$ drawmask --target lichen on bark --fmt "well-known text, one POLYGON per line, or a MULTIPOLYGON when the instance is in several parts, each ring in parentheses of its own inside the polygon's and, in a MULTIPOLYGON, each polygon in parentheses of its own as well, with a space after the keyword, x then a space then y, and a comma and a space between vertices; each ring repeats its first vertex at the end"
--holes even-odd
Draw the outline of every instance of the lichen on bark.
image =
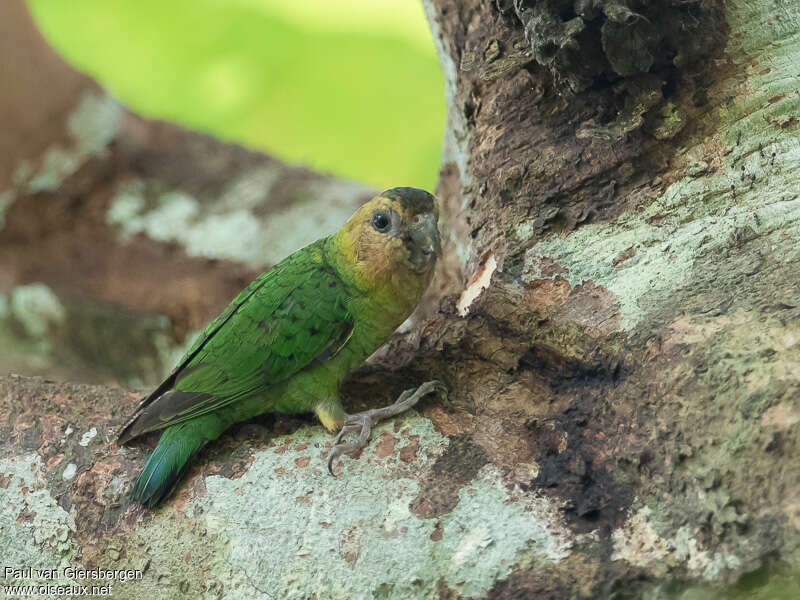
MULTIPOLYGON (((451 123, 465 122, 457 171, 467 170, 460 187, 443 178, 444 190, 456 189, 464 198, 466 232, 459 247, 466 288, 476 286, 489 261, 498 264, 491 283, 471 305, 464 327, 440 314, 448 332, 422 346, 426 364, 436 364, 436 351, 459 361, 458 388, 476 390, 462 410, 492 413, 492 406, 507 406, 541 436, 549 433, 539 419, 554 420, 555 448, 561 431, 568 444, 551 459, 542 448, 532 454, 539 470, 530 485, 566 499, 572 526, 594 528, 612 559, 588 559, 598 577, 617 586, 591 588, 600 596, 627 589, 636 597, 667 588, 679 593, 734 581, 744 573, 797 570, 795 508, 786 500, 799 483, 785 468, 799 452, 791 398, 797 397, 798 339, 793 332, 800 317, 790 291, 800 273, 796 119, 796 12, 785 2, 649 3, 646 9, 696 15, 702 41, 657 34, 647 43, 650 20, 628 15, 631 43, 645 43, 648 52, 627 55, 648 64, 620 65, 611 51, 609 30, 627 22, 610 12, 612 3, 530 2, 454 3, 441 0, 428 9, 447 36, 446 52, 461 68, 452 80, 451 123), (522 24, 532 51, 527 61, 515 49, 522 24), (485 64, 506 60, 500 78, 485 64), (535 326, 507 316, 527 312, 535 326)), ((535 570, 516 579, 532 593, 554 593, 535 570)), ((498 435, 490 447, 515 444, 511 436, 498 435)), ((581 590, 581 575, 571 574, 569 590, 581 590)), ((637 12, 644 6, 628 3, 622 7, 637 12)))
MULTIPOLYGON (((800 580, 800 474, 800 428, 796 283, 800 274, 798 180, 798 9, 788 1, 593 3, 426 0, 447 81, 448 129, 439 189, 447 243, 431 300, 388 346, 345 382, 342 394, 354 410, 388 403, 413 382, 441 377, 451 394, 380 428, 359 460, 345 462, 341 480, 322 475, 330 437, 307 421, 269 417, 238 426, 200 454, 169 506, 150 514, 125 505, 123 498, 149 447, 115 448, 112 435, 138 398, 122 391, 15 378, 0 380, 6 470, 13 476, 31 456, 35 467, 27 477, 44 516, 67 534, 66 559, 87 566, 117 564, 144 569, 144 579, 119 591, 136 596, 269 597, 277 586, 299 596, 470 597, 717 598, 790 597, 800 580), (681 32, 678 20, 698 17, 681 32), (665 36, 650 28, 663 20, 665 36)), ((237 207, 219 199, 235 192, 238 203, 256 198, 250 181, 274 191, 276 214, 287 209, 300 172, 289 170, 283 183, 270 183, 273 161, 127 115, 110 152, 92 158, 55 192, 40 192, 56 206, 90 191, 77 214, 62 211, 38 227, 53 238, 48 261, 34 261, 20 250, 30 236, 30 205, 13 200, 0 248, 14 254, 0 316, 24 331, 60 330, 64 320, 20 318, 8 299, 35 274, 71 316, 57 276, 72 232, 88 221, 112 258, 86 256, 88 266, 111 275, 133 252, 155 273, 131 266, 130 281, 76 278, 98 297, 169 316, 172 328, 188 333, 252 275, 252 259, 235 248, 225 261, 187 255, 193 240, 154 229, 152 216, 181 197, 188 226, 205 224, 237 207), (93 186, 122 171, 98 192, 93 186), (184 284, 205 294, 185 294, 184 284)), ((30 530, 27 512, 2 516, 14 533, 30 530)), ((25 493, 16 483, 0 489, 13 507, 25 493)), ((269 223, 258 207, 251 222, 269 223)))
POLYGON ((127 504, 125 495, 144 452, 108 444, 136 399, 120 391, 16 377, 0 379, 4 436, 14 442, 0 456, 0 496, 6 509, 0 515, 0 538, 15 551, 9 556, 22 565, 48 568, 68 566, 140 569, 143 578, 114 585, 114 597, 174 598, 178 593, 204 597, 245 598, 261 597, 308 598, 368 597, 378 592, 388 599, 434 595, 444 585, 467 597, 484 596, 498 580, 506 579, 521 564, 553 564, 564 560, 576 538, 565 526, 556 504, 507 486, 496 468, 487 464, 453 491, 457 499, 447 511, 425 517, 414 514, 412 498, 427 496, 419 481, 430 480, 439 460, 448 450, 448 441, 428 420, 413 412, 394 422, 381 425, 358 461, 345 461, 339 478, 329 477, 324 459, 333 439, 321 427, 295 424, 289 435, 277 435, 261 425, 247 424, 224 436, 216 448, 204 453, 170 503, 153 513, 127 504))

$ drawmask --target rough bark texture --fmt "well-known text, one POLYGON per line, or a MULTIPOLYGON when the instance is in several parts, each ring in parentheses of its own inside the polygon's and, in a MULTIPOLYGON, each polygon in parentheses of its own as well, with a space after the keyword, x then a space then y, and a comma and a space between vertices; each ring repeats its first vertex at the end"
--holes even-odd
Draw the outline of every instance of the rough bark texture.
MULTIPOLYGON (((409 384, 436 375, 452 390, 448 401, 430 401, 377 431, 359 460, 343 460, 340 478, 326 476, 323 462, 331 438, 310 421, 266 418, 238 426, 201 454, 171 504, 153 513, 124 505, 124 495, 148 448, 116 448, 110 440, 137 398, 123 391, 15 377, 0 381, 3 425, 0 543, 13 551, 7 563, 51 568, 60 564, 141 569, 142 580, 114 583, 114 597, 337 598, 489 597, 496 598, 794 598, 800 582, 800 405, 800 312, 796 289, 800 269, 799 12, 791 1, 613 2, 426 0, 427 10, 447 81, 449 124, 439 189, 448 242, 435 291, 444 297, 346 383, 344 394, 356 406, 385 404, 409 384)), ((169 328, 192 331, 218 300, 179 288, 163 292, 166 278, 106 258, 151 252, 166 273, 192 272, 200 288, 237 287, 256 261, 214 245, 209 259, 197 257, 193 239, 159 229, 170 214, 202 225, 199 236, 217 231, 216 207, 240 171, 204 166, 220 156, 195 137, 141 121, 117 108, 115 136, 50 190, 29 191, 39 164, 15 180, 0 249, 16 258, 0 266, 0 281, 17 285, 41 280, 23 276, 33 230, 49 222, 65 242, 86 230, 101 240, 101 266, 82 275, 99 298, 129 307, 138 328, 145 310, 166 315, 169 328), (159 127, 171 132, 174 154, 148 162, 145 157, 170 145, 152 140, 159 127), (163 197, 175 189, 191 195, 199 209, 163 197), (27 214, 34 201, 45 202, 54 217, 27 214), (124 275, 125 302, 107 290, 124 275), (192 188, 196 172, 216 174, 192 188)), ((56 332, 74 319, 55 310, 55 329, 11 312, 18 330, 56 332)), ((36 277, 54 260, 53 281, 76 260, 58 256, 55 244, 36 277)))
POLYGON ((796 570, 800 438, 798 304, 794 297, 800 270, 798 192, 798 12, 792 2, 570 2, 522 0, 493 2, 426 1, 448 80, 450 134, 442 182, 457 255, 474 288, 458 300, 463 319, 445 316, 422 346, 423 363, 446 371, 469 424, 463 432, 501 469, 508 483, 555 502, 576 538, 569 559, 556 564, 557 577, 536 565, 523 567, 493 589, 501 595, 579 593, 600 595, 677 593, 700 582, 729 583, 749 572, 746 584, 769 577, 771 561, 796 570), (514 480, 522 465, 530 465, 531 477, 514 480), (493 271, 489 288, 469 304, 493 271))

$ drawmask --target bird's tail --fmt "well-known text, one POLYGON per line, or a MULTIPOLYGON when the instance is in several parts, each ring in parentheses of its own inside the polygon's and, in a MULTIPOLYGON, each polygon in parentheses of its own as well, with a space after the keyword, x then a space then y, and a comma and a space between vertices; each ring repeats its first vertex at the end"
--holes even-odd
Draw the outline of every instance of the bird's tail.
POLYGON ((180 480, 192 455, 205 445, 209 441, 218 437, 224 428, 216 415, 210 414, 167 428, 162 435, 157 446, 148 459, 131 493, 131 499, 149 508, 155 507, 170 495, 180 480))

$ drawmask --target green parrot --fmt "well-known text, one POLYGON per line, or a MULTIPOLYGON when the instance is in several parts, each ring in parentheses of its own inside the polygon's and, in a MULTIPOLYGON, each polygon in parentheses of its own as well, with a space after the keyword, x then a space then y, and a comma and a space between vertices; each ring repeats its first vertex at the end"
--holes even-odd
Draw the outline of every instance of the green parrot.
POLYGON ((153 508, 171 494, 192 455, 235 423, 266 412, 300 413, 313 411, 329 431, 340 429, 328 458, 328 468, 332 475, 332 461, 341 454, 352 454, 367 443, 374 423, 405 411, 426 394, 445 388, 439 381, 431 381, 404 393, 389 407, 347 415, 338 396, 339 385, 346 374, 373 353, 412 312, 429 283, 441 248, 437 226, 438 208, 434 197, 422 189, 404 187, 388 189, 361 206, 338 232, 300 249, 251 282, 205 329, 174 370, 140 405, 118 436, 120 445, 150 431, 165 430, 132 490, 132 500, 153 508), (343 435, 359 433, 355 443, 342 444, 343 435))

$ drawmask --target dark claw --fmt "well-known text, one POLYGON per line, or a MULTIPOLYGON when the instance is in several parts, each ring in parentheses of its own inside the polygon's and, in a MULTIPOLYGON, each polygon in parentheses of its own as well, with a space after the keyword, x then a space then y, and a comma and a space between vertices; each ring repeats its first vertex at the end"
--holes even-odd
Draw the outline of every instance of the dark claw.
POLYGON ((432 380, 419 387, 425 388, 427 385, 429 389, 425 389, 424 394, 428 394, 437 391, 443 394, 446 399, 448 395, 448 389, 441 381, 437 380, 432 380))
POLYGON ((336 457, 345 452, 349 445, 341 445, 340 442, 344 435, 350 431, 356 431, 361 429, 361 427, 352 423, 345 423, 341 428, 334 441, 333 446, 329 455, 327 462, 328 469, 330 474, 335 477, 332 467, 333 461, 336 457))
MULTIPOLYGON (((333 460, 338 454, 337 450, 338 446, 334 445, 329 454, 327 462, 327 467, 329 472, 331 476, 336 477, 332 469, 333 460)), ((338 436, 337 439, 338 441, 338 436)))
POLYGON ((342 444, 335 446, 332 448, 328 458, 328 467, 329 473, 335 477, 332 469, 333 461, 335 458, 343 454, 349 455, 356 452, 362 448, 366 444, 358 443, 352 444, 342 444))
POLYGON ((434 392, 442 392, 446 398, 448 390, 445 385, 436 379, 422 384, 421 386, 404 391, 393 404, 379 409, 375 409, 354 415, 348 415, 347 419, 337 435, 328 457, 327 464, 329 473, 335 477, 332 466, 335 459, 342 454, 348 454, 364 447, 369 439, 372 428, 377 422, 405 411, 416 403, 421 397, 434 392), (341 440, 347 433, 359 431, 359 438, 354 444, 342 444, 341 440), (408 407, 400 406, 414 396, 418 396, 408 407))

